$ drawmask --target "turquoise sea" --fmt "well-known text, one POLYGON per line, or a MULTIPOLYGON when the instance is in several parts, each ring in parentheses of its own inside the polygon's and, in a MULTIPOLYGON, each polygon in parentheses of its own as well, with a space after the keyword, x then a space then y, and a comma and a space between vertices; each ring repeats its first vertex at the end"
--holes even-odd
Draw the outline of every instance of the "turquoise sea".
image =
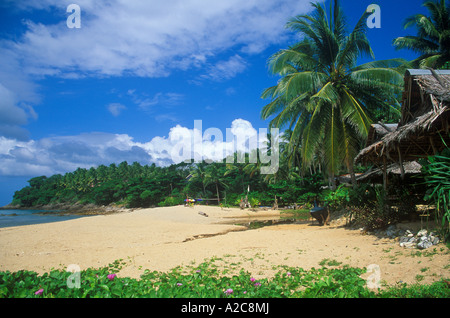
POLYGON ((86 216, 80 215, 64 215, 57 211, 28 210, 21 210, 11 209, 9 210, 0 210, 0 228, 27 225, 45 223, 64 221, 78 218, 86 216))

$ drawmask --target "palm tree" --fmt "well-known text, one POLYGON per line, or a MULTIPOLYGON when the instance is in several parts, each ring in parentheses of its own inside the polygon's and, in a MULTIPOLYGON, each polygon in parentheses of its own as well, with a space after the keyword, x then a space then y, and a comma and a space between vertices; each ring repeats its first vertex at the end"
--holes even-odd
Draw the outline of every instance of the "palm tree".
POLYGON ((262 98, 271 98, 271 102, 263 107, 261 114, 263 119, 275 116, 270 122, 270 126, 280 128, 288 126, 291 131, 290 150, 294 155, 300 146, 303 169, 310 164, 319 150, 323 150, 324 164, 332 181, 344 162, 353 177, 352 182, 356 184, 353 171, 353 159, 359 149, 361 139, 366 138, 371 122, 371 112, 378 107, 389 108, 395 92, 401 89, 403 75, 391 68, 402 64, 403 60, 374 61, 357 66, 357 58, 363 56, 375 58, 366 35, 366 19, 368 14, 364 13, 350 34, 346 34, 344 17, 337 0, 330 2, 330 18, 320 4, 313 4, 315 11, 310 15, 300 15, 293 18, 287 23, 286 27, 299 33, 303 38, 301 42, 274 54, 269 60, 269 68, 272 73, 282 77, 276 85, 265 90, 262 98))
POLYGON ((397 38, 392 42, 397 49, 408 49, 420 54, 420 57, 413 61, 416 67, 426 68, 424 67, 440 68, 447 63, 447 67, 450 60, 450 5, 444 0, 438 0, 434 1, 427 1, 422 5, 427 8, 430 14, 429 18, 422 14, 417 14, 410 17, 405 20, 404 25, 405 29, 412 26, 416 27, 418 31, 416 36, 406 36, 397 38))
POLYGON ((238 192, 240 191, 245 192, 246 186, 247 184, 248 186, 248 176, 244 171, 246 164, 244 163, 238 163, 234 162, 236 163, 227 163, 226 166, 226 170, 224 173, 224 177, 231 177, 233 178, 233 182, 231 186, 235 185, 234 190, 238 192))
POLYGON ((208 166, 206 170, 205 179, 204 178, 206 186, 207 185, 214 184, 216 189, 216 193, 217 197, 218 205, 220 205, 219 184, 220 185, 226 188, 227 186, 224 181, 224 175, 225 171, 221 171, 216 164, 213 163, 208 166))
POLYGON ((202 163, 198 163, 194 168, 194 169, 191 174, 192 177, 189 180, 190 182, 197 181, 201 182, 203 191, 203 196, 207 195, 206 194, 206 188, 205 190, 206 182, 206 174, 207 174, 204 168, 204 164, 202 163))

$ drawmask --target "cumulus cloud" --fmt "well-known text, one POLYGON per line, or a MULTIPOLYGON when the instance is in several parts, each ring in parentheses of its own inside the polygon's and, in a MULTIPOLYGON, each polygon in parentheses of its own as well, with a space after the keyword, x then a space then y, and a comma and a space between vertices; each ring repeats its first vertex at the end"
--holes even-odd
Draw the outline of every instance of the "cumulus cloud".
MULTIPOLYGON (((76 1, 81 9, 81 29, 71 29, 66 26, 66 8, 72 1, 47 0, 43 1, 23 1, 9 5, 21 9, 47 9, 52 8, 62 15, 59 24, 44 24, 33 21, 27 21, 27 31, 15 42, 4 41, 4 47, 12 47, 23 63, 23 70, 30 74, 43 75, 74 76, 74 74, 131 75, 150 77, 168 76, 175 69, 185 69, 202 65, 212 56, 231 48, 247 54, 258 53, 268 46, 286 39, 286 31, 283 26, 288 18, 295 14, 306 13, 310 8, 309 0, 229 0, 225 1, 193 0, 141 1, 115 0, 106 2, 90 0, 76 1)), ((238 55, 228 61, 228 65, 243 64, 238 55)), ((226 75, 233 76, 233 72, 226 75)))
MULTIPOLYGON (((119 0, 104 1, 88 0, 76 0, 81 9, 81 29, 71 29, 66 26, 67 6, 74 1, 68 0, 17 1, 5 0, 1 5, 2 9, 15 11, 26 10, 31 19, 33 10, 45 10, 52 17, 51 24, 34 20, 25 20, 25 32, 0 40, 0 145, 0 175, 32 175, 61 173, 81 167, 87 167, 124 160, 145 163, 169 164, 173 162, 174 149, 183 141, 191 140, 193 146, 202 146, 202 152, 196 155, 208 154, 212 158, 217 158, 234 150, 250 146, 250 138, 244 138, 234 144, 224 139, 202 139, 207 136, 213 136, 214 129, 204 136, 194 129, 178 126, 173 127, 166 137, 156 137, 145 143, 135 142, 131 136, 124 134, 90 133, 73 136, 59 136, 29 141, 25 127, 30 118, 36 118, 36 112, 28 105, 38 103, 40 99, 37 81, 46 77, 73 78, 115 76, 166 77, 180 70, 196 69, 201 68, 202 80, 223 81, 234 77, 247 67, 246 56, 260 52, 269 46, 286 40, 288 35, 283 27, 288 18, 296 14, 306 13, 311 9, 310 0, 228 0, 224 1, 196 0, 137 1, 119 0), (229 51, 236 52, 230 57, 229 51)), ((130 90, 132 100, 139 108, 149 111, 156 105, 174 106, 182 102, 184 96, 174 93, 160 93, 147 97, 130 90)), ((236 120, 231 126, 230 131, 254 136, 254 128, 243 120, 236 120)), ((106 106, 112 115, 117 116, 126 108, 122 104, 114 103, 106 106)), ((197 148, 192 147, 190 155, 195 155, 197 148)), ((159 117, 160 121, 169 119, 170 112, 165 118, 159 117)))
MULTIPOLYGON (((28 133, 22 126, 28 122, 28 118, 30 117, 30 113, 25 110, 24 107, 19 107, 17 103, 17 99, 14 93, 12 92, 0 83, 0 135, 21 140, 24 140, 28 138, 28 133)), ((34 116, 34 111, 32 111, 32 107, 28 109, 31 111, 31 116, 34 116)))
POLYGON ((45 138, 39 140, 19 141, 15 139, 0 137, 0 176, 29 176, 61 174, 81 168, 89 168, 103 164, 107 165, 124 161, 131 163, 136 161, 142 164, 149 164, 154 163, 160 166, 194 160, 220 161, 237 151, 244 152, 250 152, 260 145, 254 142, 256 137, 260 140, 265 140, 265 136, 258 136, 258 132, 249 121, 242 119, 236 119, 231 123, 231 127, 223 131, 213 127, 202 127, 201 121, 196 121, 193 129, 177 125, 171 128, 167 136, 157 136, 146 142, 135 142, 133 137, 126 134, 116 134, 97 132, 88 133, 72 136, 60 136, 45 138))

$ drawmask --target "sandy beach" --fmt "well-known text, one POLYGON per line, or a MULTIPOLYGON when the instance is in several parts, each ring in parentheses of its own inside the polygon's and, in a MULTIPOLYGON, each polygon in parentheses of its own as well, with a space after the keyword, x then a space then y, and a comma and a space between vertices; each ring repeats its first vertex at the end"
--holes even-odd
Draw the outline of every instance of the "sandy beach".
MULTIPOLYGON (((204 206, 187 207, 177 206, 173 207, 131 210, 115 214, 84 217, 69 221, 4 228, 0 228, 0 270, 5 271, 31 270, 41 273, 54 269, 63 269, 72 264, 78 265, 81 270, 91 267, 100 268, 122 258, 126 264, 118 275, 139 278, 145 269, 161 271, 168 271, 175 267, 196 264, 215 257, 223 259, 225 264, 233 263, 259 277, 269 277, 279 270, 276 266, 283 265, 305 268, 320 267, 319 263, 325 259, 333 260, 355 267, 366 267, 372 264, 379 265, 381 272, 381 280, 389 284, 398 282, 415 283, 419 274, 422 278, 421 283, 426 283, 450 277, 450 256, 447 246, 440 244, 418 254, 419 250, 400 247, 396 240, 363 234, 358 230, 353 230, 343 227, 341 222, 333 222, 328 226, 318 226, 317 222, 304 222, 300 224, 280 224, 250 230, 243 226, 236 225, 250 220, 276 218, 280 216, 279 211, 265 210, 256 211, 204 206)), ((399 224, 406 227, 412 224, 399 224)))

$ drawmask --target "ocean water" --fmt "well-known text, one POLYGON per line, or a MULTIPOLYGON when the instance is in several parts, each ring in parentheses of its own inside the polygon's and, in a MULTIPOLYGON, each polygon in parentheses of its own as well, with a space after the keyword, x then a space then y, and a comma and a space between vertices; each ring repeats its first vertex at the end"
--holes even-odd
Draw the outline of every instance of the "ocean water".
POLYGON ((81 215, 62 215, 58 211, 50 212, 52 211, 30 210, 21 210, 12 209, 8 210, 0 210, 0 228, 26 225, 46 223, 64 221, 84 217, 86 216, 81 215), (47 212, 43 215, 42 212, 47 212))

